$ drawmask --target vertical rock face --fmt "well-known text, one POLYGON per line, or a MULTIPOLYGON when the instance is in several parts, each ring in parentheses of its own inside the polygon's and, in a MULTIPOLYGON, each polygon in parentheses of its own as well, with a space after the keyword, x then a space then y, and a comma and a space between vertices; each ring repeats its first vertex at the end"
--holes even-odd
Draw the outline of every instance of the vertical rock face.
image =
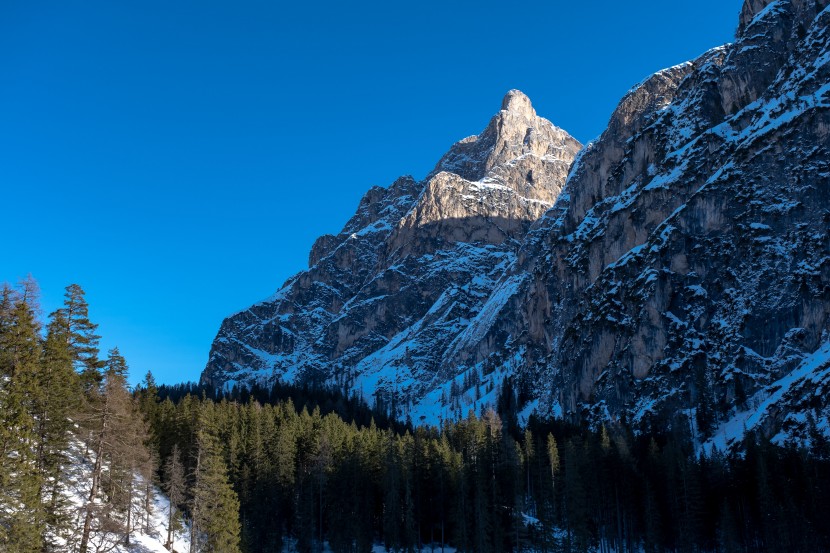
POLYGON ((518 259, 480 312, 490 315, 475 321, 456 343, 449 364, 509 366, 529 380, 546 382, 540 408, 551 413, 591 419, 624 418, 642 428, 689 424, 701 439, 725 446, 730 429, 760 427, 779 438, 807 433, 810 418, 827 425, 830 358, 824 354, 830 337, 830 79, 830 9, 827 1, 746 1, 735 43, 709 52, 692 62, 658 73, 631 91, 621 102, 605 133, 581 153, 556 204, 528 235, 518 259))
MULTIPOLYGON (((582 146, 577 141, 536 114, 528 97, 514 89, 505 96, 501 109, 482 133, 456 143, 422 183, 405 176, 386 188, 372 188, 361 201, 356 213, 337 236, 328 235, 316 240, 309 257, 310 268, 289 280, 276 295, 224 320, 201 380, 222 386, 234 382, 267 384, 277 379, 334 384, 361 391, 366 396, 389 396, 406 410, 417 407, 428 394, 442 391, 441 385, 459 375, 451 367, 441 367, 441 353, 485 301, 497 279, 512 262, 527 229, 549 209, 563 187, 572 161, 582 146)), ((412 413, 435 421, 436 411, 412 413)))
POLYGON ((697 59, 660 72, 634 87, 621 101, 601 138, 582 149, 569 135, 537 116, 526 96, 512 90, 484 132, 456 143, 422 183, 403 177, 387 189, 372 188, 340 235, 322 237, 312 248, 309 269, 290 280, 274 297, 224 321, 202 380, 216 384, 281 379, 324 381, 391 398, 418 422, 458 415, 489 401, 507 376, 542 413, 591 420, 625 420, 642 429, 690 428, 702 442, 723 447, 746 429, 759 428, 778 439, 830 428, 830 51, 830 0, 745 0, 734 44, 711 50, 697 59))

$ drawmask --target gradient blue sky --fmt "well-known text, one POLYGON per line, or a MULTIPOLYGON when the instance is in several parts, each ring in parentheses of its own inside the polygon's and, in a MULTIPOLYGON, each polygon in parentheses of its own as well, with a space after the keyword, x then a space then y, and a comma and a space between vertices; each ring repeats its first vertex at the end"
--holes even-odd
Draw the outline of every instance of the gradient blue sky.
POLYGON ((31 272, 41 285, 44 314, 60 305, 64 286, 75 281, 84 287, 106 348, 118 345, 130 364, 135 382, 149 369, 164 383, 197 380, 222 318, 273 293, 287 277, 306 267, 308 250, 318 235, 338 232, 370 185, 386 185, 403 173, 422 178, 454 141, 480 131, 498 108, 505 91, 518 87, 530 96, 538 112, 585 143, 598 136, 618 100, 634 84, 655 71, 689 59, 732 39, 742 0, 698 0, 690 3, 653 0, 572 2, 552 1, 286 2, 243 0, 44 1, 6 0, 0 5, 0 223, 3 239, 0 279, 13 282, 31 272))

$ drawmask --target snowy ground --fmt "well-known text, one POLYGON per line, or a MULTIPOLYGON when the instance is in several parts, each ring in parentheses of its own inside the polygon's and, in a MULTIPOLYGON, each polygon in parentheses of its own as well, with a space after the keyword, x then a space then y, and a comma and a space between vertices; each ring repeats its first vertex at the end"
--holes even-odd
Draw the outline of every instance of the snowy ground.
MULTIPOLYGON (((704 450, 709 455, 714 450, 727 451, 742 440, 746 433, 763 426, 767 419, 780 410, 791 411, 790 419, 794 421, 805 416, 797 407, 800 401, 808 398, 810 394, 821 395, 825 393, 830 381, 830 342, 826 342, 811 355, 806 356, 798 366, 785 376, 762 389, 747 401, 749 409, 738 411, 726 422, 720 425, 712 438, 703 444, 704 450), (791 407, 781 410, 780 406, 788 403, 791 407)), ((826 413, 816 418, 816 429, 830 438, 830 427, 826 413)), ((773 443, 782 443, 791 437, 787 432, 783 431, 773 438, 773 443)))
MULTIPOLYGON (((123 536, 102 531, 92 532, 89 553, 170 553, 164 546, 167 538, 167 524, 169 501, 155 486, 149 514, 145 511, 142 498, 136 498, 133 504, 134 529, 131 535, 129 547, 120 542, 123 536)), ((73 531, 54 537, 54 541, 60 550, 68 553, 77 551, 84 516, 83 507, 88 496, 91 484, 90 476, 94 457, 80 441, 75 441, 71 447, 71 462, 68 468, 70 485, 62 491, 74 520, 72 525, 73 531)), ((173 543, 174 552, 183 553, 189 552, 189 540, 185 530, 179 530, 173 543)), ((185 528, 180 519, 180 527, 185 528)))

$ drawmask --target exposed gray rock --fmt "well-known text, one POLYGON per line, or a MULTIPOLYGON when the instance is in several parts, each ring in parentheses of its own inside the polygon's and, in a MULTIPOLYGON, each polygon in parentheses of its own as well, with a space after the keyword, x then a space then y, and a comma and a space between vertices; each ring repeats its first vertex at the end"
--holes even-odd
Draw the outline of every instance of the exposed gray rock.
MULTIPOLYGON (((475 322, 456 344, 449 362, 468 366, 501 365, 530 382, 545 381, 547 390, 539 395, 544 412, 592 420, 626 419, 643 428, 690 423, 704 437, 759 404, 809 356, 830 340, 830 140, 830 11, 826 3, 746 2, 736 43, 712 51, 691 63, 659 73, 626 95, 602 137, 582 152, 556 205, 528 235, 519 258, 482 311, 491 315, 475 322)), ((766 414, 765 430, 772 434, 786 426, 788 436, 804 430, 808 403, 814 417, 828 422, 827 397, 794 400, 766 414)))
POLYGON ((389 397, 405 409, 458 374, 450 368, 440 369, 442 347, 463 329, 511 261, 529 227, 549 209, 565 183, 570 165, 582 145, 535 113, 528 97, 514 89, 505 96, 501 109, 481 134, 456 143, 422 183, 404 176, 386 189, 375 186, 363 197, 354 216, 337 236, 325 235, 316 241, 309 256, 309 269, 290 279, 275 296, 225 320, 213 345, 202 381, 226 385, 237 382, 268 384, 276 379, 330 383, 389 397))
POLYGON ((282 379, 326 381, 392 400, 416 420, 433 422, 494 401, 497 389, 509 377, 542 413, 591 421, 627 420, 640 429, 691 428, 707 446, 724 447, 746 428, 757 428, 780 439, 805 436, 810 427, 830 428, 830 164, 830 0, 746 0, 734 43, 709 51, 697 59, 660 72, 634 87, 622 100, 601 137, 576 155, 579 145, 564 132, 537 116, 526 96, 512 90, 484 132, 455 144, 423 182, 402 178, 387 189, 373 188, 339 236, 321 237, 311 251, 309 269, 290 280, 275 297, 225 320, 202 380, 214 383, 282 379))

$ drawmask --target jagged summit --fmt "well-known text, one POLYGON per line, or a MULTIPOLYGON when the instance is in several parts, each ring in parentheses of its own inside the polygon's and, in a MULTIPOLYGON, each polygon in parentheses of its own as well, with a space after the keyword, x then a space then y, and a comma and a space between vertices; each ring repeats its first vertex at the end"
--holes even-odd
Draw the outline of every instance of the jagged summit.
MULTIPOLYGON (((519 91, 510 91, 482 133, 456 143, 422 182, 402 177, 387 188, 375 187, 368 191, 339 235, 325 235, 316 241, 309 257, 309 269, 287 282, 274 296, 226 319, 215 339, 202 381, 229 386, 237 381, 267 383, 280 380, 336 384, 359 390, 369 399, 373 395, 387 398, 396 392, 407 396, 394 401, 411 406, 433 392, 440 395, 442 383, 461 375, 441 369, 441 355, 477 310, 513 259, 524 235, 554 202, 565 182, 571 163, 582 146, 575 139, 535 113, 529 99, 519 91)), ((440 413, 423 414, 433 423, 440 413)))
POLYGON ((532 119, 536 117, 536 113, 532 105, 530 98, 518 89, 511 89, 503 98, 501 110, 515 113, 524 116, 528 119, 532 119))
MULTIPOLYGON (((431 178, 441 172, 450 172, 470 181, 479 181, 498 173, 497 167, 505 168, 512 162, 520 165, 524 156, 530 156, 552 166, 559 166, 555 172, 559 173, 563 165, 566 173, 572 159, 581 147, 578 141, 546 119, 537 115, 529 98, 522 91, 510 90, 502 100, 501 110, 492 117, 487 127, 479 135, 466 138, 456 143, 442 158, 427 178, 431 178)), ((551 204, 559 192, 559 187, 549 191, 534 185, 534 190, 524 195, 551 204)), ((528 174, 530 167, 521 167, 525 172, 525 179, 518 179, 515 174, 500 179, 505 183, 519 184, 521 180, 534 184, 540 179, 538 174, 528 174)), ((557 175, 556 180, 564 175, 557 175)))

